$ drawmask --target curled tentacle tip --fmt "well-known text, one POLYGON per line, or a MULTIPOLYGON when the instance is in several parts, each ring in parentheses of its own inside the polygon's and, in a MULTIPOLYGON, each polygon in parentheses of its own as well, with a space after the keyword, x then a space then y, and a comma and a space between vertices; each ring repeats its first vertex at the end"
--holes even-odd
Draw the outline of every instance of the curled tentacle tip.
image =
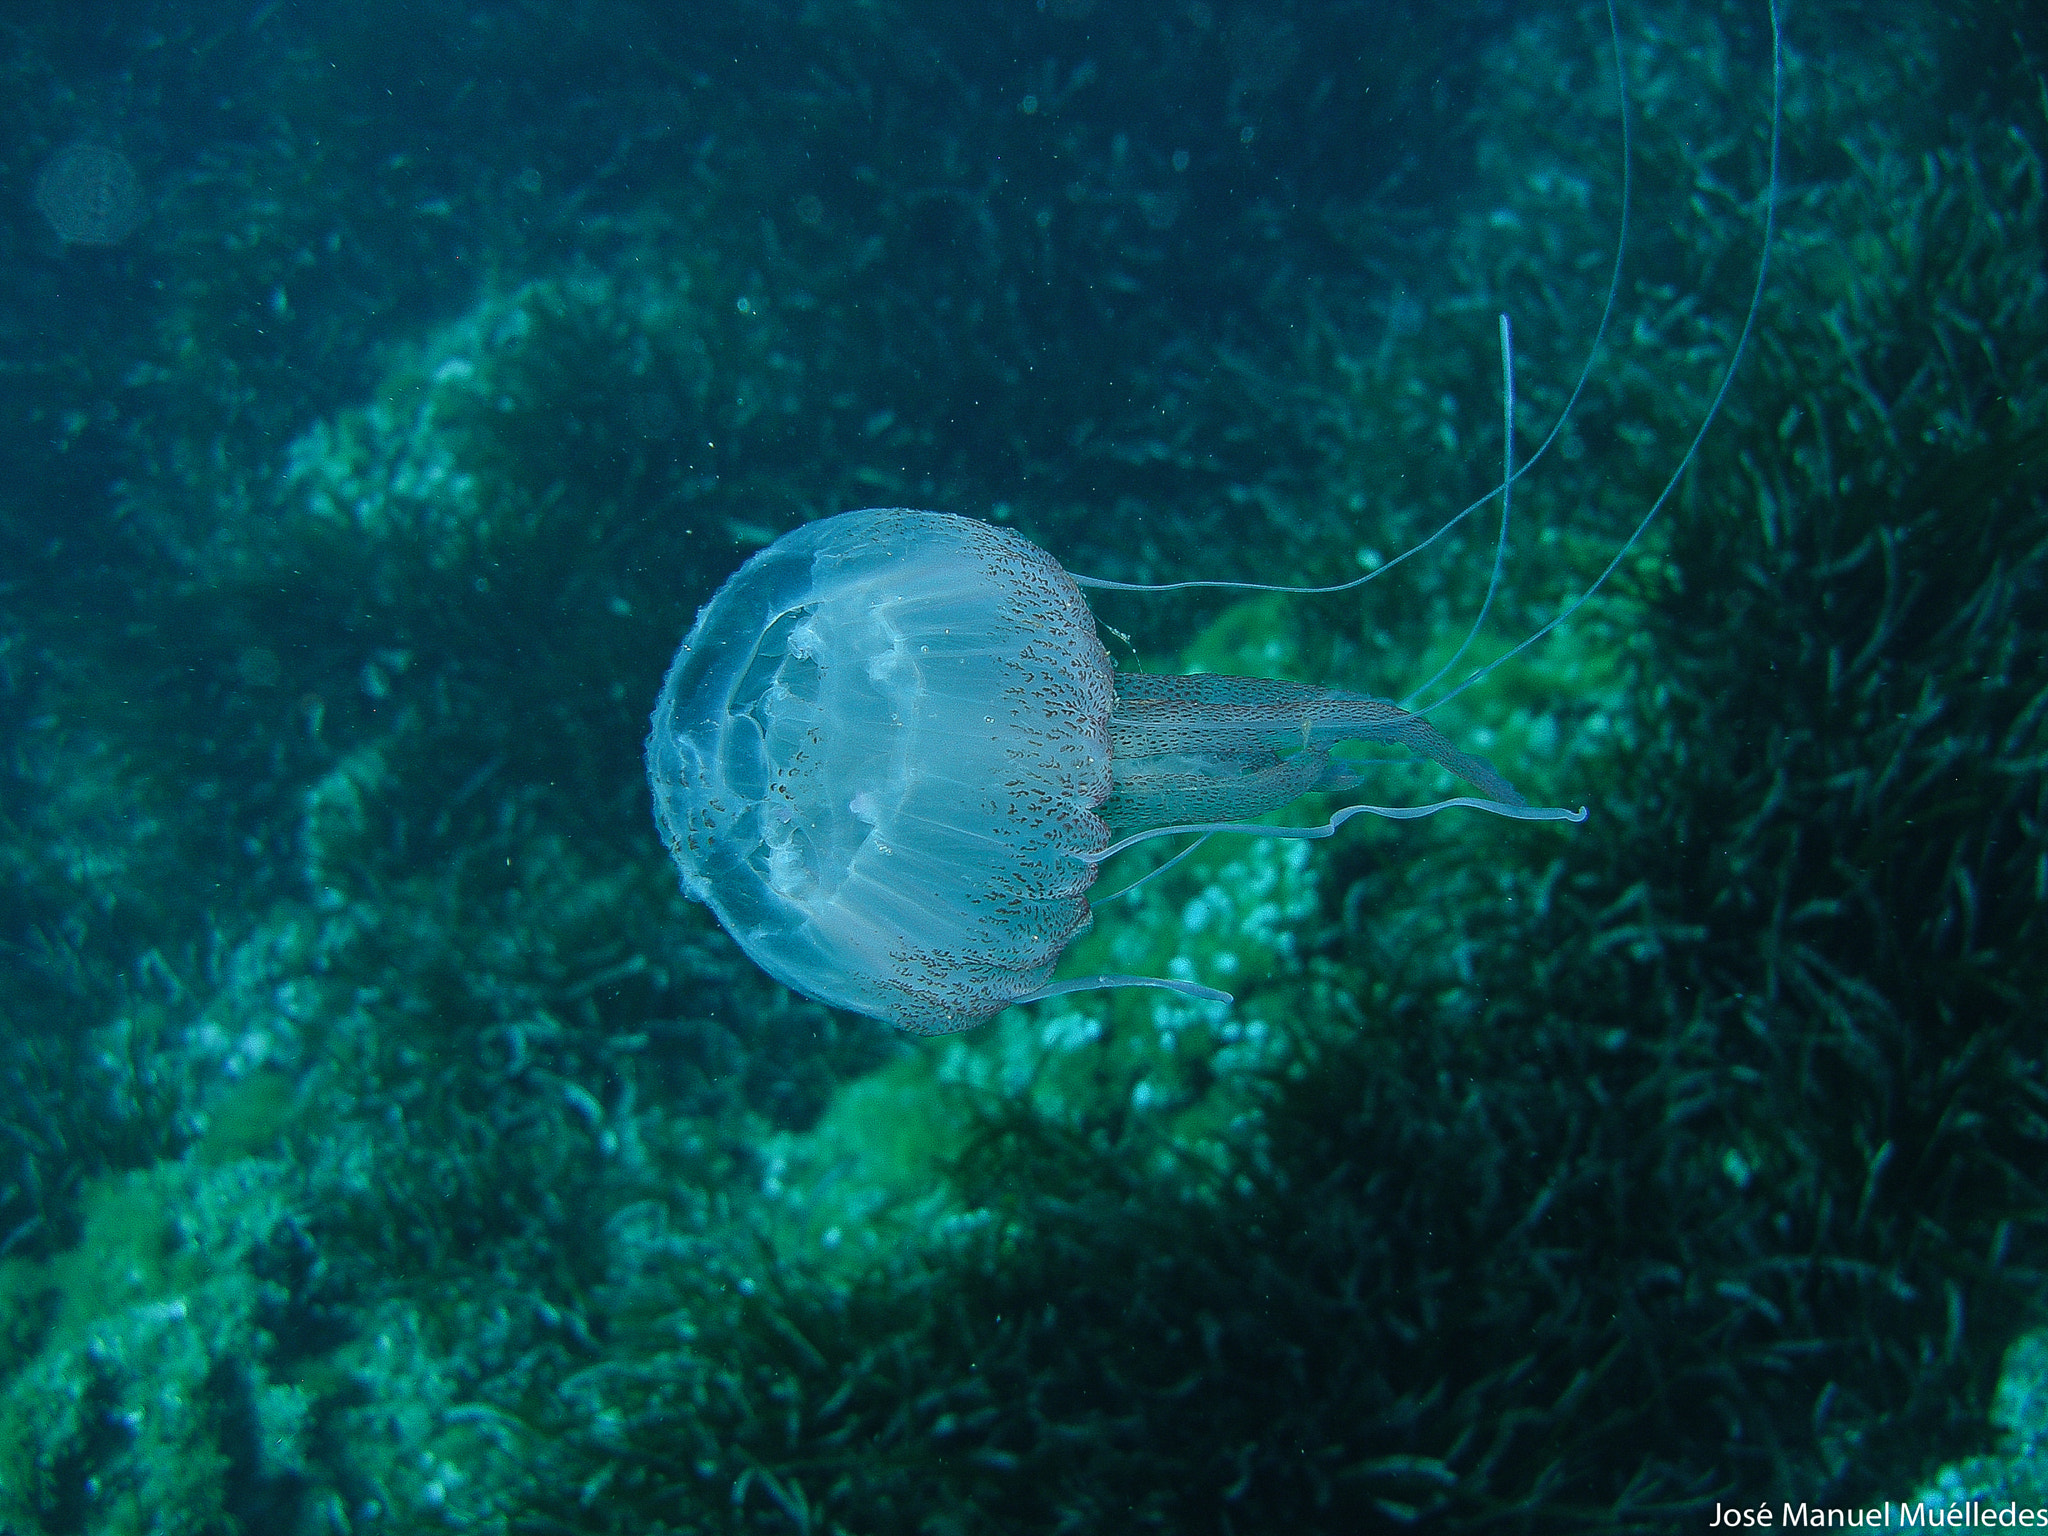
POLYGON ((1590 809, 1583 805, 1575 810, 1562 807, 1544 806, 1502 806, 1497 804, 1481 803, 1479 808, 1491 810, 1498 814, 1525 821, 1582 823, 1588 819, 1590 809))

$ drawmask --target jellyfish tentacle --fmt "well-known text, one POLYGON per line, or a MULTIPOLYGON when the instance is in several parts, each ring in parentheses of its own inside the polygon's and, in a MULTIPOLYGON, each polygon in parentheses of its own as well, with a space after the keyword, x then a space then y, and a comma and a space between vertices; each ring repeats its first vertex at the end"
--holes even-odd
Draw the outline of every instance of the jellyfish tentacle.
POLYGON ((1211 834, 1203 833, 1195 838, 1184 848, 1118 890, 1090 899, 1091 910, 1098 910, 1109 903, 1126 898, 1151 881, 1165 874, 1200 850, 1209 840, 1211 834))
POLYGON ((1177 979, 1103 973, 1052 982, 1012 999, 1012 1004, 1022 1004, 1082 991, 1122 988, 1151 988, 1171 991, 1189 998, 1226 1004, 1235 1001, 1232 994, 1196 983, 1177 979))
MULTIPOLYGON (((1544 458, 1559 437, 1588 384, 1616 308, 1629 231, 1632 190, 1632 139, 1625 65, 1615 0, 1607 0, 1619 103, 1622 184, 1615 251, 1604 305, 1581 369, 1555 423, 1534 452, 1504 480, 1445 521, 1426 538, 1372 570, 1343 583, 1328 585, 1287 585, 1235 580, 1200 579, 1162 583, 1126 582, 1069 572, 1076 584, 1085 589, 1147 593, 1163 593, 1188 590, 1220 590, 1318 595, 1333 595, 1359 589, 1436 544, 1544 458)), ((1774 94, 1773 131, 1773 167, 1776 163, 1777 112, 1774 94)), ((1777 19, 1772 1, 1775 70, 1777 19)))
POLYGON ((1428 707, 1432 709, 1457 696, 1568 620, 1599 592, 1642 537, 1676 491, 1717 418, 1743 358, 1758 319, 1768 279, 1776 219, 1782 127, 1783 70, 1781 29, 1776 0, 1769 0, 1766 7, 1771 27, 1772 97, 1768 179, 1765 194, 1764 223, 1756 279, 1744 321, 1712 400, 1683 457, 1656 498, 1599 574, 1559 612, 1508 651, 1479 668, 1428 707))
POLYGON ((1499 331, 1503 380, 1503 479, 1500 487, 1501 513, 1499 529, 1489 580, 1480 608, 1459 646, 1431 677, 1410 691, 1401 702, 1408 707, 1454 669, 1481 633, 1500 587, 1510 538, 1513 481, 1515 477, 1514 454, 1514 413, 1515 399, 1511 327, 1508 313, 1499 314, 1499 331))
POLYGON ((1312 826, 1274 826, 1261 823, 1192 823, 1152 828, 1116 840, 1099 851, 1072 855, 1096 866, 1117 854, 1153 839, 1194 833, 1209 834, 1226 833, 1284 839, 1320 839, 1330 837, 1349 820, 1365 814, 1401 821, 1423 819, 1452 808, 1471 808, 1516 821, 1583 823, 1589 815, 1588 807, 1573 809, 1510 804, 1471 796, 1457 796, 1418 806, 1347 805, 1334 812, 1326 822, 1312 826))

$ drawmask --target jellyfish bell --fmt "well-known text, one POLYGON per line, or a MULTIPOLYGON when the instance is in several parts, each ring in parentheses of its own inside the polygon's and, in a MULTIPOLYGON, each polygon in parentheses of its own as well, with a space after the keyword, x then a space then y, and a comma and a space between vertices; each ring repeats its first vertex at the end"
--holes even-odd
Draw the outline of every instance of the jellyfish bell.
POLYGON ((1039 989, 1068 941, 1087 925, 1091 854, 1109 841, 1097 811, 1110 794, 1110 667, 1080 593, 1050 557, 1014 534, 967 518, 902 510, 847 513, 797 528, 751 558, 704 607, 671 666, 654 715, 646 753, 658 820, 690 895, 706 904, 761 968, 802 993, 927 1034, 968 1027, 1039 989))
POLYGON ((78 140, 56 151, 43 166, 37 178, 33 203, 66 245, 109 246, 122 242, 144 218, 145 205, 141 187, 131 162, 119 150, 88 140, 78 140))
MULTIPOLYGON (((1400 562, 1331 588, 1197 580, 1148 586, 1071 576, 1045 551, 1006 528, 947 513, 884 508, 845 513, 801 526, 750 558, 700 611, 665 677, 645 749, 657 820, 689 895, 706 904, 755 963, 797 992, 928 1035, 975 1027, 1006 1007, 1085 989, 1144 985, 1228 1003, 1229 995, 1184 980, 1114 974, 1051 979, 1062 951, 1091 925, 1088 891, 1103 860, 1152 837, 1232 831, 1279 837, 1325 837, 1360 813, 1406 820, 1461 806, 1526 821, 1582 821, 1586 810, 1531 806, 1492 763, 1457 746, 1425 716, 1570 617, 1618 567, 1675 490, 1718 412, 1761 306, 1774 218, 1782 80, 1776 11, 1772 4, 1771 174, 1755 290, 1719 387, 1679 466, 1605 569, 1549 622, 1418 710, 1362 693, 1268 679, 1119 673, 1111 665, 1079 588, 1162 592, 1201 588, 1312 593, 1352 591, 1400 562), (1416 806, 1347 805, 1316 827, 1268 827, 1247 821, 1312 791, 1356 788, 1361 770, 1333 748, 1359 741, 1400 748, 1435 763, 1475 792, 1416 806)), ((1489 612, 1507 543, 1514 483, 1555 439, 1572 404, 1528 462, 1514 463, 1512 347, 1501 319, 1505 440, 1499 541, 1487 594, 1466 646, 1489 612)), ((1575 391, 1583 388, 1607 324, 1604 315, 1575 391)), ((1491 499, 1450 518, 1416 553, 1491 499)), ((1450 674, 1465 646, 1422 689, 1450 674)))

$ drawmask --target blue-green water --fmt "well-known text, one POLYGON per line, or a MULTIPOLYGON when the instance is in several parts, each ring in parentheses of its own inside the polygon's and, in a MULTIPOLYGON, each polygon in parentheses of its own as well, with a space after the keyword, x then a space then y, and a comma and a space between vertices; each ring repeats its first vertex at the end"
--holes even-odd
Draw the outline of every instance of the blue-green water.
MULTIPOLYGON (((682 891, 650 817, 640 749, 659 680, 698 607, 749 554, 804 520, 899 504, 995 518, 1092 576, 1334 583, 1386 565, 1499 480, 1502 312, 1514 320, 1518 455, 1545 440, 1588 358, 1622 224, 1622 120, 1606 9, 1201 1, 520 6, 16 6, 0 31, 0 1122, 0 1532, 37 1532, 1693 1530, 1733 1507, 1861 1509, 1936 1486, 1994 1509, 2046 1506, 2039 1460, 2048 1108, 2041 1015, 2048 894, 2048 289, 2042 285, 2048 31, 2016 5, 1787 10, 1777 237, 1751 343, 1693 468, 1595 599, 1430 717, 1538 803, 1590 807, 1581 827, 1442 817, 1292 844, 1220 839, 1100 914, 1067 969, 1170 976, 1234 993, 1231 1008, 1151 992, 1055 998, 947 1040, 908 1040, 779 988, 682 891)), ((1502 589, 1460 673, 1502 654, 1587 588, 1675 473, 1728 367, 1759 268, 1771 124, 1770 17, 1748 4, 1619 10, 1631 134, 1628 236, 1615 313, 1569 422, 1517 487, 1502 589)), ((1497 506, 1348 596, 1099 596, 1119 664, 1289 677, 1402 698, 1458 650, 1493 565, 1497 506)), ((1429 800, 1449 781, 1393 764, 1372 799, 1429 800)))

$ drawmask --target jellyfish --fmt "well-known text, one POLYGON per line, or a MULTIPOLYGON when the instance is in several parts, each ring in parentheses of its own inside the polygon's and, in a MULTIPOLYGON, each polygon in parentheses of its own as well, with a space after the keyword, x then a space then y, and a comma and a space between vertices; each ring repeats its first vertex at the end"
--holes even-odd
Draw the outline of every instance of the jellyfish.
MULTIPOLYGON (((1104 974, 1052 979, 1061 954, 1092 922, 1088 892, 1104 860, 1148 838, 1225 831, 1284 837, 1325 837, 1359 813, 1408 820, 1460 806, 1524 821, 1583 821, 1586 809, 1532 806, 1491 762, 1460 748, 1421 712, 1370 694, 1271 679, 1117 671, 1102 645, 1080 588, 1169 591, 1196 586, 1308 592, 1349 591, 1392 566, 1332 588, 1281 588, 1250 582, 1183 582, 1148 588, 1070 575, 1049 553, 1007 528, 950 513, 891 508, 840 513, 796 528, 750 558, 703 607, 665 675, 645 749, 656 819, 689 896, 705 904, 753 961, 798 993, 926 1035, 972 1029, 1007 1007, 1087 989, 1148 986, 1228 1004, 1229 995, 1182 979, 1104 974), (1353 790, 1362 769, 1333 750, 1348 741, 1398 748, 1438 765, 1473 791, 1421 806, 1346 805, 1318 827, 1269 827, 1249 821, 1313 791, 1353 790)), ((1762 303, 1774 217, 1781 75, 1774 5, 1771 176, 1755 290, 1720 385, 1677 470, 1602 573, 1552 620, 1436 700, 1440 703, 1545 635, 1595 594, 1671 496, 1718 412, 1762 303)), ((1537 453, 1515 464, 1511 332, 1501 317, 1505 453, 1500 486, 1441 527, 1423 547, 1498 494, 1501 530, 1479 632, 1498 584, 1516 480, 1556 437, 1578 389, 1537 453)), ((1609 313, 1627 235, 1625 201, 1609 313)))
POLYGON ((750 559, 701 611, 664 681, 646 748, 657 818, 690 896, 706 904, 756 964, 798 992, 926 1034, 977 1026, 1006 1006, 1090 987, 1155 986, 1227 1002, 1226 995, 1186 981, 1121 975, 1049 980, 1062 950, 1091 923, 1087 892, 1103 859, 1151 835, 1224 828, 1318 790, 1352 788, 1360 771, 1331 750, 1349 739, 1404 746, 1442 765, 1478 792, 1452 801, 1529 819, 1571 819, 1572 812, 1529 806, 1492 764, 1461 750, 1424 718, 1373 696, 1264 679, 1116 672, 1077 584, 1049 554, 1011 530, 950 513, 872 508, 802 525, 750 559))
POLYGON ((143 218, 144 202, 132 164, 118 150, 88 141, 77 141, 57 151, 37 175, 34 203, 64 243, 84 245, 115 245, 125 238, 143 218))

